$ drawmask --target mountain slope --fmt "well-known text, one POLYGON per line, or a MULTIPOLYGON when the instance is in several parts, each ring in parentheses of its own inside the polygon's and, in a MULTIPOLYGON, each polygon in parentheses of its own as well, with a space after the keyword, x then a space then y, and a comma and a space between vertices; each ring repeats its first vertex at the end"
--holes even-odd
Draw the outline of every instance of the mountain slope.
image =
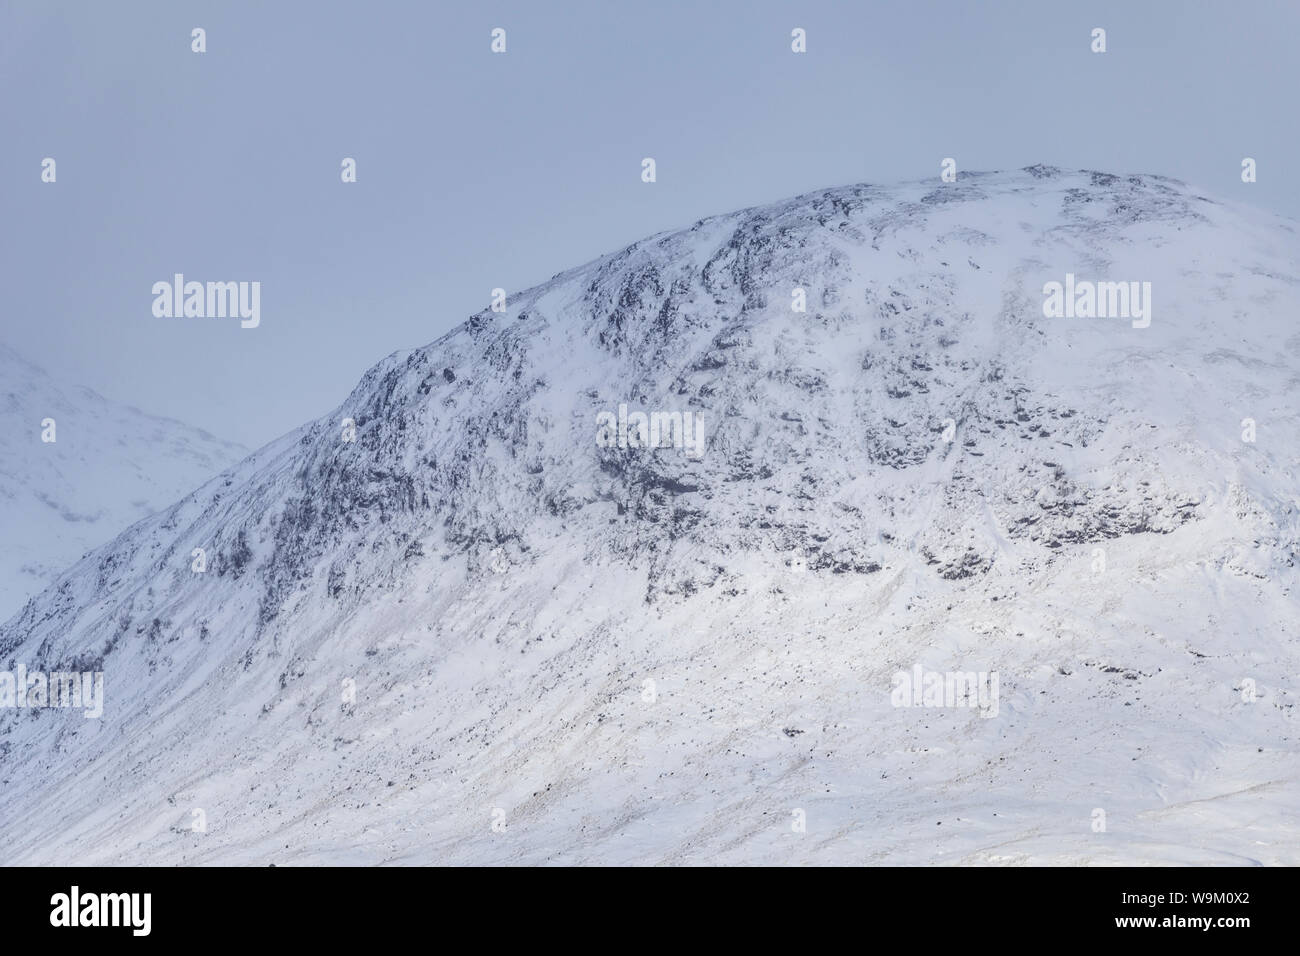
POLYGON ((246 449, 170 419, 159 418, 108 400, 88 389, 65 387, 6 347, 0 346, 0 541, 0 619, 9 617, 29 598, 51 583, 59 572, 136 521, 170 504, 247 453, 246 449), (54 421, 53 441, 41 440, 47 418, 54 421))
POLYGON ((842 187, 719 217, 643 241, 511 297, 506 313, 483 312, 430 346, 384 359, 334 412, 290 434, 84 559, 0 631, 0 661, 105 671, 105 716, 0 709, 0 830, 15 862, 485 862, 1081 862, 1298 862, 1296 833, 1297 507, 1300 250, 1294 223, 1212 200, 1171 179, 1034 168, 940 183, 842 187), (1069 274, 1092 280, 1151 282, 1151 320, 1044 318, 1043 285, 1069 274), (932 671, 997 672, 1001 688, 996 717, 966 709, 891 706, 892 677, 917 665, 932 671), (599 415, 628 411, 691 412, 704 427, 703 455, 598 443, 599 415), (190 570, 194 547, 207 550, 207 571, 190 570))

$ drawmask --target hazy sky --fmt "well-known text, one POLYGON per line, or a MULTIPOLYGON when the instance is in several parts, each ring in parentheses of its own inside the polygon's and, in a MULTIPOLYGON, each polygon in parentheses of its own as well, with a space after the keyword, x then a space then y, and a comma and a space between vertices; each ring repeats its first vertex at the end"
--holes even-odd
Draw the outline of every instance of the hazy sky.
POLYGON ((999 169, 1036 164, 1166 174, 1300 219, 1300 123, 1300 2, 829 2, 542 0, 519 2, 137 2, 8 0, 0 8, 0 262, 5 304, 0 339, 62 378, 253 446, 336 406, 368 366, 394 350, 424 345, 488 304, 491 288, 521 289, 655 231, 824 186, 938 176, 941 158, 952 155, 961 169, 999 169), (242 330, 237 319, 155 319, 151 286, 178 271, 197 281, 261 281, 261 326, 242 330), (1240 183, 1243 156, 1259 161, 1259 182, 1240 183), (340 183, 342 158, 358 160, 358 183, 340 183), (488 50, 494 26, 508 30, 505 55, 488 50), (658 183, 641 183, 640 161, 656 158, 658 183), (1105 27, 1109 52, 1091 53, 1090 32, 1105 27), (793 27, 807 30, 808 53, 789 50, 793 27), (44 157, 57 160, 57 183, 39 181, 44 157), (207 53, 190 52, 193 27, 206 29, 207 53))

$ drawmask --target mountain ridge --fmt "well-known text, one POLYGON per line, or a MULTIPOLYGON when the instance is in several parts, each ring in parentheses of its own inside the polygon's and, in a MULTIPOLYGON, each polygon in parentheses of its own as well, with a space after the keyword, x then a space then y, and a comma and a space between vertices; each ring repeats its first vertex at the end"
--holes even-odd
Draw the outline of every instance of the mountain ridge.
MULTIPOLYGON (((1296 659, 1293 588, 1300 524, 1293 455, 1300 433, 1292 408, 1300 337, 1286 330, 1300 291, 1294 226, 1202 197, 1170 179, 1032 168, 1015 173, 965 174, 957 183, 838 187, 711 218, 648 238, 509 297, 505 313, 484 310, 431 344, 381 359, 334 411, 289 433, 83 560, 0 630, 0 659, 105 670, 110 705, 95 730, 0 710, 0 778, 55 776, 78 760, 112 781, 103 809, 69 796, 82 822, 51 816, 31 789, 0 796, 18 859, 50 860, 91 839, 105 860, 330 860, 935 860, 1000 861, 992 845, 1019 846, 1009 861, 1231 859, 1251 852, 1237 816, 1212 847, 1196 850, 1185 821, 1161 827, 1162 793, 1200 801, 1210 780, 1228 805, 1295 778, 1294 708, 1285 678, 1296 659), (996 721, 889 707, 889 673, 914 666, 1001 672, 1004 703, 996 721), (1153 323, 1044 319, 1041 287, 1067 273, 1153 283, 1153 323), (698 462, 674 448, 599 447, 595 420, 620 406, 693 413, 707 421, 708 448, 698 462), (1061 800, 1095 785, 1112 793, 1124 834, 1105 846, 1092 839, 1087 807, 1064 813, 1061 800), (1183 726, 1217 740, 1119 771, 1125 726, 1158 752, 1183 726), (218 834, 158 826, 162 806, 189 802, 228 824, 218 834), (787 846, 775 817, 812 800, 822 839, 787 846), (917 818, 923 796, 980 822, 936 837, 917 818), (1232 704, 1235 683, 1253 665, 1268 693, 1254 710, 1232 704), (520 836, 492 842, 491 808, 504 808, 520 836), (645 679, 663 685, 667 711, 643 699, 645 679), (1081 744, 1076 728, 1092 720, 1103 739, 1081 744), (1261 442, 1241 441, 1244 418, 1259 422, 1261 442), (190 571, 194 547, 207 550, 208 571, 190 571), (1053 786, 1047 762, 1074 761, 1053 786), (805 291, 807 313, 791 311, 794 289, 805 291), (113 685, 147 689, 113 700, 113 685), (712 789, 693 766, 725 781, 712 789)), ((1295 808, 1281 799, 1251 811, 1279 821, 1295 808)), ((1294 861, 1282 845, 1263 856, 1294 861)))
POLYGON ((12 348, 0 344, 1 422, 8 441, 0 451, 0 499, 5 502, 0 528, 6 547, 0 566, 0 619, 15 613, 37 584, 53 580, 58 572, 120 530, 178 499, 199 481, 229 465, 248 450, 181 422, 109 400, 92 389, 60 383, 12 348), (42 437, 47 419, 54 420, 53 442, 45 442, 42 437))

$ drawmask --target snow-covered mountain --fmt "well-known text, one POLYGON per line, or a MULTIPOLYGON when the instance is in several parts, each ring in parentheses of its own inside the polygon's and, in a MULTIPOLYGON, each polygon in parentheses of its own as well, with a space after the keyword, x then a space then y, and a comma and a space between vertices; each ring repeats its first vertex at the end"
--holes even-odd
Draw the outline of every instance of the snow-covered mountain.
POLYGON ((176 421, 148 415, 134 408, 111 401, 86 388, 64 386, 5 346, 0 345, 0 542, 0 620, 7 618, 92 548, 104 544, 134 522, 158 511, 247 454, 247 449, 176 421))
POLYGON ((937 182, 829 189, 652 237, 509 298, 505 312, 484 311, 433 344, 379 362, 337 410, 285 437, 84 559, 0 630, 0 666, 104 671, 105 714, 0 709, 0 839, 11 862, 667 862, 877 863, 1300 862, 1300 745, 1293 682, 1299 670, 1300 432, 1300 242, 1293 222, 1207 197, 1166 178, 1038 168, 937 182), (1150 325, 1126 318, 1045 318, 1043 288, 1077 282, 1150 282, 1150 325), (896 674, 923 671, 997 674, 996 710, 898 705, 896 674), (632 447, 602 425, 623 414, 690 412, 704 450, 632 447))

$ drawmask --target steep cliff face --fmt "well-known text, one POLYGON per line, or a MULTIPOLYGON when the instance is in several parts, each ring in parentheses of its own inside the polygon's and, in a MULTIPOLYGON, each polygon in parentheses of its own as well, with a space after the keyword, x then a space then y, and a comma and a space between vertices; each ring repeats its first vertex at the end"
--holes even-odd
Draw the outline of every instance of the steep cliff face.
POLYGON ((86 558, 0 630, 0 663, 105 672, 105 716, 0 709, 0 831, 22 860, 587 860, 1241 859, 1294 860, 1294 845, 1249 850, 1244 816, 1294 812, 1297 549, 1300 244, 1293 223, 1211 200, 1170 179, 1032 168, 944 185, 847 186, 714 218, 640 242, 509 298, 506 312, 483 311, 434 344, 381 361, 337 410, 266 448, 86 558), (997 717, 890 706, 891 674, 919 663, 942 670, 998 671, 1003 701, 997 717), (1150 282, 1146 319, 1044 317, 1044 283, 1150 282), (634 421, 637 413, 692 425, 701 447, 634 448, 635 424, 601 435, 602 415, 634 421), (1195 836, 1208 798, 1220 797, 1217 844, 1195 836), (1111 842, 1093 840, 1089 811, 1112 806, 1111 842), (195 806, 220 825, 193 834, 187 821, 195 806), (787 821, 796 807, 817 823, 794 835, 787 821), (1240 704, 1244 678, 1268 689, 1240 704), (207 570, 192 571, 192 549, 205 549, 207 570))

